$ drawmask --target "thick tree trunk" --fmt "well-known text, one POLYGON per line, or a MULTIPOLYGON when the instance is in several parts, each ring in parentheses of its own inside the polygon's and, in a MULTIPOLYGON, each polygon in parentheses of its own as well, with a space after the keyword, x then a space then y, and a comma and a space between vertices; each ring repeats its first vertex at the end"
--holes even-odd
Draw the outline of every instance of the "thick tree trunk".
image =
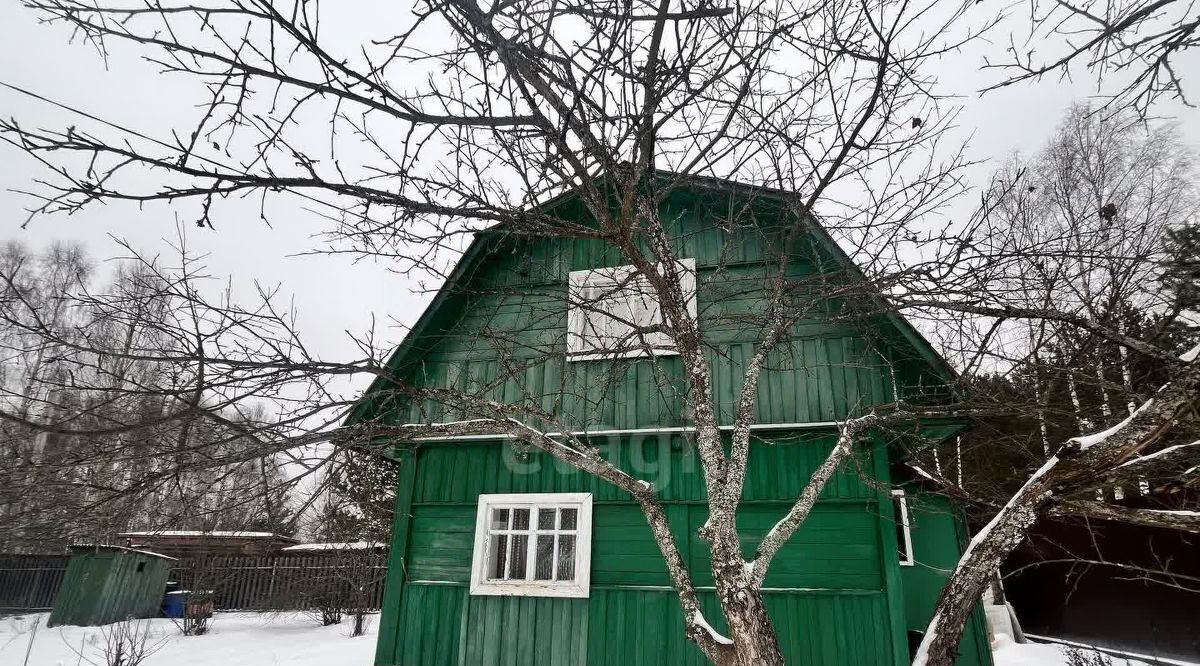
POLYGON ((952 666, 957 656, 957 650, 966 621, 981 594, 1005 559, 1025 538, 1028 531, 1036 522, 1040 508, 1051 497, 1051 490, 1047 476, 1059 461, 1053 456, 1022 488, 1012 499, 973 539, 944 588, 935 607, 935 612, 913 662, 913 666, 952 666))
POLYGON ((754 575, 753 568, 744 561, 739 540, 731 529, 715 531, 710 517, 709 529, 701 533, 710 540, 712 556, 712 569, 718 600, 729 629, 729 637, 718 637, 723 646, 719 659, 712 659, 717 666, 784 666, 774 627, 764 605, 760 582, 754 575))
POLYGON ((1150 511, 1061 499, 1086 490, 1097 477, 1128 462, 1142 451, 1159 441, 1184 414, 1194 410, 1200 383, 1200 364, 1190 352, 1184 359, 1187 363, 1180 374, 1139 407, 1125 420, 1102 432, 1071 439, 1037 471, 983 529, 972 540, 943 590, 912 666, 952 666, 966 620, 993 572, 1020 543, 1051 500, 1056 499, 1063 505, 1106 507, 1120 520, 1121 513, 1150 514, 1181 529, 1188 529, 1194 512, 1150 511))
POLYGON ((722 594, 722 606, 730 629, 732 644, 727 660, 719 666, 783 666, 784 662, 780 650, 775 630, 764 605, 761 591, 750 586, 739 585, 722 594))

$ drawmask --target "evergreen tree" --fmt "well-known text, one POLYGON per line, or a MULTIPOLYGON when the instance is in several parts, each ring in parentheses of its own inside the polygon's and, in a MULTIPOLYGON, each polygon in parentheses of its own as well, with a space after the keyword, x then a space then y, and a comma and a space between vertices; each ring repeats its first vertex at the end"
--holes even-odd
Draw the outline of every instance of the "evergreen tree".
POLYGON ((351 450, 340 452, 330 472, 328 487, 329 496, 319 521, 319 530, 325 539, 331 541, 369 541, 385 543, 389 541, 392 526, 394 496, 398 472, 396 463, 372 454, 351 450))

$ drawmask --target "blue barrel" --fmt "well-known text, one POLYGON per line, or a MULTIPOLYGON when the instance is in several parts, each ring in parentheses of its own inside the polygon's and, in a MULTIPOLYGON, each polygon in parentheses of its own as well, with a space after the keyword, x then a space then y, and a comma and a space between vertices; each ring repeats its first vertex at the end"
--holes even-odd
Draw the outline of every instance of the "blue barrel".
POLYGON ((187 591, 173 591, 165 593, 162 605, 162 613, 164 617, 171 618, 182 618, 184 613, 187 591))

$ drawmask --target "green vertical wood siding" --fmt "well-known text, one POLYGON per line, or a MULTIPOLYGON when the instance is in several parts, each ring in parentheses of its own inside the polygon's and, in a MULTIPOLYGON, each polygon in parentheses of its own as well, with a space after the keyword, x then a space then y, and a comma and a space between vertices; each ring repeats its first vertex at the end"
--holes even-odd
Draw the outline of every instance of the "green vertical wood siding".
POLYGON ((403 586, 402 601, 393 615, 384 615, 379 634, 391 633, 394 640, 393 653, 385 653, 382 642, 376 656, 376 663, 430 666, 459 665, 460 644, 468 624, 464 624, 462 614, 468 606, 466 589, 461 586, 420 584, 403 586))
MULTIPOLYGON (((547 665, 629 666, 636 664, 698 666, 708 663, 701 652, 683 636, 681 611, 675 594, 666 591, 594 586, 589 599, 470 597, 464 587, 414 582, 406 587, 403 613, 398 620, 401 635, 395 660, 389 663, 426 666, 491 665, 547 665)), ((766 593, 767 608, 779 631, 780 644, 788 663, 810 666, 892 664, 892 642, 888 628, 888 610, 881 594, 818 591, 766 593)), ((706 615, 719 631, 725 630, 714 593, 702 593, 706 615)))
MULTIPOLYGON (((590 429, 625 429, 686 425, 682 373, 678 358, 621 361, 616 367, 592 362, 566 362, 559 358, 510 359, 504 364, 499 363, 474 339, 475 349, 457 353, 441 352, 423 357, 419 370, 430 386, 469 390, 495 381, 498 385, 484 393, 488 398, 512 403, 526 403, 559 414, 565 421, 590 429)), ((893 402, 891 375, 885 369, 883 359, 866 340, 827 329, 825 337, 796 339, 770 355, 761 381, 755 416, 758 423, 803 423, 835 420, 876 405, 893 402)), ((751 341, 714 345, 708 352, 713 384, 714 402, 723 423, 730 423, 746 362, 758 349, 751 341)), ((431 402, 409 405, 389 418, 395 422, 442 422, 471 417, 465 412, 431 402)), ((566 326, 564 321, 555 329, 560 341, 566 326)))
MULTIPOLYGON (((679 607, 661 557, 639 508, 621 493, 585 475, 559 471, 542 453, 530 452, 520 466, 504 465, 511 443, 490 441, 422 446, 413 468, 405 557, 392 568, 403 570, 399 608, 386 610, 381 633, 381 664, 429 665, 532 664, 703 664, 703 656, 683 637, 679 607), (481 492, 594 492, 591 598, 575 599, 469 596, 468 591, 477 499, 481 492)), ((896 569, 894 531, 882 515, 891 505, 878 499, 886 490, 866 481, 859 470, 875 473, 877 456, 869 449, 830 483, 809 520, 780 553, 766 581, 768 608, 778 628, 782 647, 790 664, 898 664, 904 657, 903 620, 890 605, 903 603, 898 583, 889 591, 887 571, 896 569)), ((787 509, 791 499, 833 443, 829 435, 804 434, 754 444, 750 457, 761 473, 753 476, 737 518, 748 554, 764 533, 787 509)), ((691 473, 664 487, 668 516, 701 590, 712 589, 706 544, 694 535, 707 516, 702 489, 691 473)), ((671 445, 676 436, 643 437, 639 444, 663 457, 639 454, 673 474, 684 468, 684 451, 671 445)), ((710 621, 720 629, 723 623, 712 592, 703 593, 710 621)), ((612 438, 612 455, 631 455, 625 438, 612 438)))
MULTIPOLYGON (((413 502, 419 504, 444 503, 474 503, 479 493, 564 492, 593 492, 596 501, 628 500, 628 496, 606 482, 536 452, 525 453, 509 441, 475 442, 421 446, 422 466, 414 481, 413 502)), ((637 477, 654 482, 661 497, 667 501, 704 501, 706 496, 698 458, 681 435, 645 435, 590 439, 608 460, 637 477)), ((796 435, 772 434, 769 442, 756 442, 750 461, 743 499, 747 501, 793 501, 814 469, 825 457, 835 438, 832 433, 796 435)), ((869 450, 838 472, 823 491, 822 498, 873 499, 877 492, 862 480, 859 469, 871 470, 869 450)))
MULTIPOLYGON (((598 241, 583 239, 515 239, 496 232, 487 237, 444 291, 416 334, 391 361, 394 373, 416 384, 478 391, 498 401, 533 403, 579 428, 635 428, 686 424, 682 369, 676 357, 608 362, 566 362, 567 278, 571 271, 626 264, 616 249, 598 241)), ((770 357, 760 385, 756 419, 765 424, 832 420, 894 399, 897 394, 911 401, 944 398, 946 377, 929 352, 893 314, 856 315, 847 303, 820 293, 850 278, 854 269, 822 235, 804 236, 789 249, 788 273, 802 315, 770 357)), ((778 256, 781 225, 764 202, 735 210, 749 218, 728 219, 730 204, 717 205, 694 193, 678 190, 663 204, 678 257, 696 259, 699 324, 712 368, 714 394, 722 419, 728 422, 746 364, 762 335, 760 317, 778 256)), ((360 410, 358 419, 380 417, 393 422, 448 421, 468 416, 457 410, 430 402, 393 403, 381 384, 360 410)), ((560 213, 579 215, 568 203, 560 213)))
POLYGON ((467 624, 462 634, 460 663, 488 666, 516 666, 528 664, 544 664, 548 666, 582 666, 587 663, 588 599, 559 599, 528 597, 469 597, 464 619, 467 624))
MULTIPOLYGON (((684 639, 682 618, 661 557, 638 506, 616 488, 509 441, 422 442, 402 477, 377 663, 409 666, 702 664, 702 654, 684 639), (589 492, 594 498, 590 598, 572 599, 470 596, 467 591, 479 494, 589 492)), ((389 364, 396 375, 415 385, 460 389, 484 398, 543 409, 568 429, 589 432, 608 460, 635 476, 654 483, 714 627, 725 627, 712 588, 707 545, 695 535, 707 515, 700 463, 687 435, 656 432, 595 436, 597 430, 681 428, 689 425, 684 377, 678 357, 576 362, 566 361, 567 279, 571 271, 627 264, 615 248, 594 240, 532 240, 507 237, 501 229, 480 236, 389 364)), ((947 370, 925 342, 893 314, 857 315, 848 303, 818 293, 853 276, 855 269, 823 233, 813 232, 788 249, 787 269, 800 318, 767 360, 759 383, 755 421, 780 427, 756 433, 738 523, 748 553, 793 502, 833 443, 833 421, 900 398, 913 402, 945 399, 947 370)), ((778 555, 766 580, 768 605, 789 664, 885 666, 903 663, 906 590, 902 589, 887 484, 888 452, 878 441, 832 478, 807 522, 778 555)), ((765 296, 783 232, 793 222, 773 196, 744 196, 712 189, 674 191, 661 205, 676 256, 696 260, 699 325, 711 371, 713 398, 721 423, 729 424, 747 363, 757 350, 765 296)), ((444 422, 476 416, 453 406, 397 398, 381 379, 374 384, 353 419, 387 423, 444 422)), ((553 213, 587 224, 580 203, 566 199, 553 213)), ((957 554, 958 542, 944 540, 928 546, 957 554)))
POLYGON ((133 550, 110 547, 79 547, 74 550, 48 622, 48 626, 69 625, 96 626, 131 618, 158 617, 171 563, 168 558, 133 550))
MULTIPOLYGON (((906 488, 916 567, 902 567, 906 623, 909 630, 923 632, 937 600, 967 541, 965 522, 960 512, 944 496, 920 491, 920 487, 910 486, 906 488)), ((960 656, 956 663, 960 666, 991 665, 991 655, 982 609, 977 607, 967 625, 959 650, 960 656)))
POLYGON ((375 664, 419 663, 398 661, 401 647, 398 643, 402 634, 407 640, 420 638, 403 630, 408 628, 402 615, 404 595, 406 591, 407 561, 409 557, 413 495, 418 464, 417 450, 413 448, 402 448, 395 453, 395 460, 400 467, 394 505, 392 535, 389 553, 389 572, 385 582, 384 596, 381 608, 381 617, 386 624, 378 634, 375 664))

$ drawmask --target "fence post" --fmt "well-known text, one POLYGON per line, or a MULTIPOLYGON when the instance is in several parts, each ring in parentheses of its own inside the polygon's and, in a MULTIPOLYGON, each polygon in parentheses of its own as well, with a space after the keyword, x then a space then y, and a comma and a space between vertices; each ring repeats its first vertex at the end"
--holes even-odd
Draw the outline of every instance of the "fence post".
POLYGON ((28 587, 25 604, 27 608, 34 608, 34 602, 38 600, 36 598, 41 586, 42 572, 44 568, 44 562, 38 562, 37 567, 28 587))
POLYGON ((268 586, 266 604, 270 607, 274 607, 276 602, 275 595, 276 580, 279 556, 273 556, 271 559, 271 571, 268 586))

